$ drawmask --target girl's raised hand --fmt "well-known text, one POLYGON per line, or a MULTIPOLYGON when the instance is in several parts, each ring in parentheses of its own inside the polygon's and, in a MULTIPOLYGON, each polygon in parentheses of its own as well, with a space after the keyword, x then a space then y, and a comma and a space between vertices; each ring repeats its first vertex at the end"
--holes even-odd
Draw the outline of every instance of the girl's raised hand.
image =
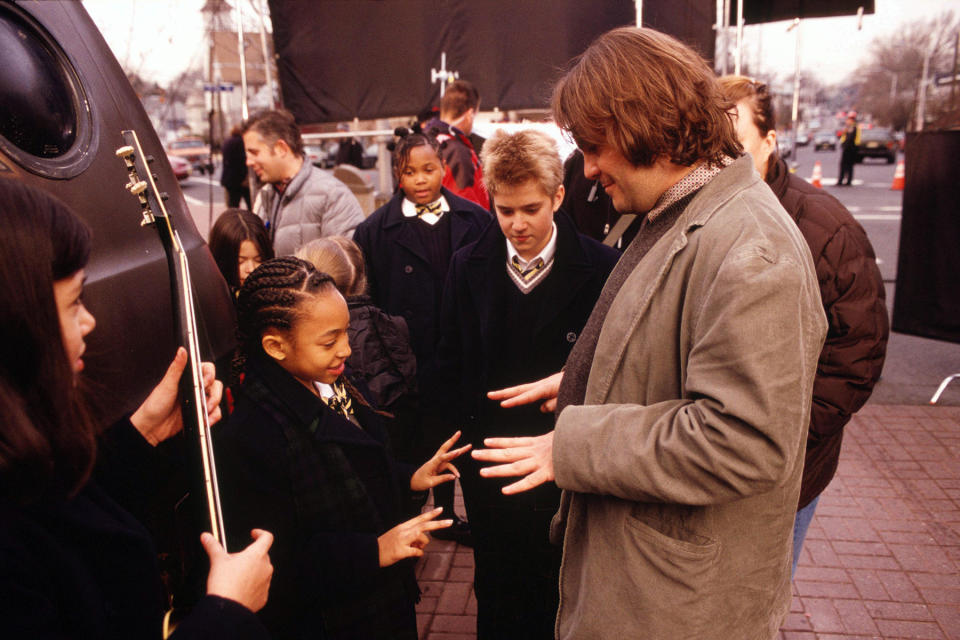
POLYGON ((458 430, 439 448, 435 455, 417 470, 412 476, 410 482, 410 488, 414 491, 426 491, 438 485, 460 477, 460 473, 451 461, 470 450, 472 445, 467 445, 450 451, 462 433, 458 430), (451 473, 443 473, 447 470, 451 473))
POLYGON ((379 563, 381 567, 390 566, 405 558, 412 557, 419 557, 423 555, 425 546, 429 543, 428 531, 449 527, 453 524, 453 520, 434 520, 443 510, 438 507, 400 524, 378 537, 379 557, 379 563))

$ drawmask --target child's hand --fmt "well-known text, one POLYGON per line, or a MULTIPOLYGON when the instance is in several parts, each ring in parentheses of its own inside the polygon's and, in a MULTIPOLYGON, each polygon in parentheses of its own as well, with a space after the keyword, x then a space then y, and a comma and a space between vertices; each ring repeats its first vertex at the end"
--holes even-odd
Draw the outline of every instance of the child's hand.
POLYGON ((422 556, 424 547, 429 543, 428 531, 448 527, 453 524, 453 520, 433 520, 442 512, 442 508, 436 508, 398 525, 378 537, 379 557, 379 563, 381 567, 390 566, 405 558, 422 556))
POLYGON ((450 449, 460 436, 462 432, 458 431, 440 447, 434 456, 418 469, 412 476, 410 482, 410 488, 414 491, 425 491, 443 483, 460 477, 459 471, 450 461, 458 457, 469 450, 472 445, 466 445, 452 451, 450 449), (441 473, 448 470, 452 473, 441 473))

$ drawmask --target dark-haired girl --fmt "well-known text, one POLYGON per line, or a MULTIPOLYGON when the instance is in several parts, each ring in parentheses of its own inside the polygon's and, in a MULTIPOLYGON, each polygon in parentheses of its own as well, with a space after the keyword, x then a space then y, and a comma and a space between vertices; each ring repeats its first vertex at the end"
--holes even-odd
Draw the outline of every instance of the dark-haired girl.
MULTIPOLYGON (((138 507, 122 498, 153 495, 152 482, 162 481, 164 466, 153 447, 182 428, 177 398, 178 381, 188 358, 181 348, 163 379, 133 415, 108 430, 98 448, 94 425, 84 410, 77 382, 84 365, 85 338, 96 324, 83 302, 84 270, 90 254, 90 229, 59 200, 9 179, 0 179, 0 354, 0 617, 4 638, 160 638, 162 625, 162 590, 154 546, 146 529, 126 510, 138 507)), ((266 638, 266 633, 252 612, 264 605, 272 571, 267 553, 273 536, 258 530, 255 542, 241 553, 227 555, 208 533, 201 538, 211 563, 206 596, 177 630, 173 638, 266 638)), ((210 420, 217 419, 221 385, 213 379, 213 365, 204 365, 210 420)))
POLYGON ((263 262, 272 258, 274 254, 268 233, 261 218, 247 210, 232 208, 224 211, 218 218, 211 230, 208 244, 215 261, 232 292, 236 293, 248 275, 263 262))
MULTIPOLYGON (((369 296, 386 314, 402 316, 408 324, 412 348, 416 357, 418 386, 425 409, 422 438, 426 444, 420 454, 428 452, 442 440, 447 426, 431 408, 430 399, 439 387, 436 361, 441 295, 452 255, 458 249, 478 239, 492 219, 490 213, 475 203, 459 197, 441 186, 444 170, 435 139, 421 134, 411 134, 399 140, 394 151, 393 162, 399 189, 390 202, 374 212, 356 228, 353 238, 362 250, 366 260, 369 296)), ((447 514, 453 515, 453 485, 445 485, 434 493, 435 503, 444 508, 447 514)), ((458 520, 447 536, 463 541, 467 532, 466 527, 458 520)))
POLYGON ((427 532, 450 526, 451 520, 436 520, 440 508, 401 523, 411 492, 422 492, 459 475, 451 461, 470 447, 450 450, 460 433, 455 434, 418 470, 396 464, 388 451, 382 415, 373 409, 343 376, 350 349, 347 338, 348 308, 332 279, 301 259, 285 257, 265 262, 248 277, 238 296, 239 342, 235 373, 242 371, 244 379, 236 394, 236 408, 217 440, 228 532, 254 522, 275 532, 277 540, 272 557, 277 570, 269 605, 260 614, 275 639, 326 638, 386 639, 417 638, 414 604, 419 596, 412 565, 429 540, 427 532))

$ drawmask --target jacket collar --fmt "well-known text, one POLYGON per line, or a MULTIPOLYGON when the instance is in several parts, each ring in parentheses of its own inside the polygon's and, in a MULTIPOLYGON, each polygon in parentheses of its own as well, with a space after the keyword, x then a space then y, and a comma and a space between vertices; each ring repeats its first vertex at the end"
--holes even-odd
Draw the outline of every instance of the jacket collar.
POLYGON ((299 191, 307 181, 311 172, 314 167, 305 155, 302 160, 302 165, 298 172, 294 175, 280 197, 287 201, 295 197, 299 191))
POLYGON ((676 226, 684 231, 705 225, 715 212, 744 189, 749 184, 761 180, 754 167, 752 159, 748 154, 744 154, 725 168, 698 191, 681 215, 676 226))
MULTIPOLYGON (((260 385, 270 393, 271 400, 280 407, 284 414, 294 421, 298 428, 319 421, 312 437, 322 441, 332 441, 360 445, 380 445, 375 439, 375 435, 366 431, 329 409, 323 401, 295 379, 268 356, 259 353, 249 355, 245 369, 244 385, 260 385)), ((369 410, 358 403, 353 403, 359 424, 374 426, 369 410)))
POLYGON ((782 201, 788 187, 790 174, 787 166, 783 158, 777 157, 775 162, 772 163, 768 171, 767 182, 770 187, 778 198, 782 201))

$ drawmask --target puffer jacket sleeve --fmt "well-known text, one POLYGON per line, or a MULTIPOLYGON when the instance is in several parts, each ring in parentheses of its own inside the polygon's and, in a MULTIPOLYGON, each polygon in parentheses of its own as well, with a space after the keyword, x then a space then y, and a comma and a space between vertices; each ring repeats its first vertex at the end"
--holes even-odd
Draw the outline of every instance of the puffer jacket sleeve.
POLYGON ((824 306, 829 325, 825 345, 820 355, 814 384, 811 423, 811 437, 826 437, 837 433, 866 402, 881 374, 889 331, 884 288, 873 249, 861 227, 854 223, 840 225, 814 258, 824 306))
POLYGON ((312 196, 325 198, 326 202, 317 209, 323 212, 320 222, 320 237, 327 237, 337 235, 351 237, 355 229, 364 219, 363 212, 357 199, 349 189, 339 181, 334 179, 329 189, 321 196, 312 196))

